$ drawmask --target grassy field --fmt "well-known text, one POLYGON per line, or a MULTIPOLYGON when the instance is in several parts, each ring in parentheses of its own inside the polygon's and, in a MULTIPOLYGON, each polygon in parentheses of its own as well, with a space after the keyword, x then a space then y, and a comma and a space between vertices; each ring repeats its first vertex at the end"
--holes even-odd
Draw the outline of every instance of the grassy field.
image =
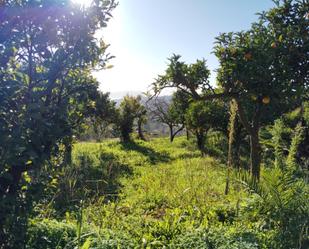
POLYGON ((30 221, 28 248, 183 248, 270 248, 267 242, 273 237, 272 229, 265 233, 264 219, 259 219, 253 206, 257 204, 255 195, 249 195, 238 181, 232 181, 231 190, 228 196, 224 194, 226 175, 226 170, 219 160, 212 157, 202 157, 192 144, 183 137, 178 137, 172 144, 165 138, 159 138, 146 142, 137 140, 126 144, 115 141, 108 141, 101 143, 77 143, 74 147, 72 164, 59 179, 60 192, 50 205, 41 207, 39 218, 30 221))

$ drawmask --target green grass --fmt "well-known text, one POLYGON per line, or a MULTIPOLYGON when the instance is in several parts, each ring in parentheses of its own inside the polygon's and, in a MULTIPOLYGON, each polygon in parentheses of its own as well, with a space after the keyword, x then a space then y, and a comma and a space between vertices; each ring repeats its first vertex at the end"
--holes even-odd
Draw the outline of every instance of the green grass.
POLYGON ((241 198, 245 196, 243 192, 233 188, 228 196, 224 195, 226 173, 224 168, 218 161, 211 157, 201 157, 199 151, 183 137, 179 137, 171 144, 167 138, 160 138, 147 142, 137 140, 126 144, 115 141, 107 141, 100 144, 94 143, 79 143, 74 146, 73 161, 83 154, 89 154, 99 159, 101 154, 109 155, 110 159, 115 160, 121 165, 125 165, 131 169, 133 174, 120 177, 120 186, 118 200, 107 203, 103 202, 107 197, 101 196, 98 201, 86 207, 84 211, 87 224, 94 227, 101 233, 108 231, 119 233, 130 234, 132 240, 139 244, 144 243, 149 244, 154 243, 167 244, 186 233, 205 228, 212 223, 223 222, 232 222, 236 214, 241 198))
POLYGON ((224 195, 226 176, 226 170, 223 159, 207 156, 202 158, 191 141, 187 141, 184 137, 177 137, 173 143, 169 142, 167 138, 158 138, 147 142, 137 140, 124 144, 114 140, 106 141, 102 143, 79 143, 75 144, 72 157, 73 162, 59 182, 60 192, 51 213, 56 213, 57 223, 51 218, 42 220, 37 218, 31 221, 29 240, 28 248, 56 248, 56 243, 66 244, 68 248, 75 248, 77 241, 93 249, 98 248, 176 248, 261 249, 268 248, 279 228, 264 226, 269 223, 268 215, 258 214, 259 206, 262 200, 244 190, 241 184, 232 180, 229 195, 224 195), (50 238, 43 241, 37 234, 45 234, 47 230, 50 238), (73 232, 68 236, 67 229, 73 227, 73 232))
POLYGON ((128 143, 121 143, 115 140, 111 140, 101 143, 87 143, 89 142, 79 143, 75 144, 73 152, 73 158, 77 157, 81 154, 96 154, 100 152, 104 152, 108 154, 112 155, 117 158, 119 162, 124 163, 132 167, 139 166, 148 166, 155 165, 162 162, 168 162, 172 160, 183 158, 198 157, 200 153, 194 148, 188 149, 187 145, 190 144, 183 137, 179 137, 181 138, 176 139, 174 143, 170 143, 167 138, 162 138, 154 139, 149 142, 138 140, 132 141, 128 143))

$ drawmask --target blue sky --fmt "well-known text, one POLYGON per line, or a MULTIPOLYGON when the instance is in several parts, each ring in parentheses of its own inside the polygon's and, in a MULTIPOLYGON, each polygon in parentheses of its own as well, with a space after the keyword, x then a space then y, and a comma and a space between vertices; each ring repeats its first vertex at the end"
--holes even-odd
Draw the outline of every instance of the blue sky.
POLYGON ((117 57, 109 62, 115 67, 94 74, 100 82, 100 87, 104 92, 135 91, 146 91, 157 75, 164 72, 167 64, 167 58, 174 53, 182 55, 182 59, 188 63, 192 63, 199 58, 206 58, 209 69, 212 71, 211 82, 215 83, 215 74, 214 70, 219 66, 215 56, 211 54, 215 39, 218 34, 223 32, 238 31, 249 28, 251 23, 258 19, 256 14, 273 6, 272 0, 149 0, 119 0, 119 4, 113 13, 113 18, 101 34, 106 42, 110 44, 108 51, 117 57))

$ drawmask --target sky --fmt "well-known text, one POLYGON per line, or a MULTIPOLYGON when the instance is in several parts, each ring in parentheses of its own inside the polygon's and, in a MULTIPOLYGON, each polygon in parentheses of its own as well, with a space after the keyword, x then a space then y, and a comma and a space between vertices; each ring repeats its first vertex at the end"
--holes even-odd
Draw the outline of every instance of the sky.
POLYGON ((111 92, 111 97, 116 98, 125 92, 144 92, 148 90, 150 85, 159 74, 163 74, 167 66, 167 58, 174 53, 182 55, 182 60, 188 63, 194 63, 196 59, 206 58, 208 66, 212 73, 210 79, 211 83, 215 84, 215 70, 218 66, 217 59, 212 53, 216 36, 224 32, 239 31, 248 29, 251 23, 257 20, 256 13, 272 8, 273 4, 272 0, 118 0, 119 4, 113 12, 113 18, 108 22, 108 27, 103 29, 100 34, 109 45, 108 52, 116 57, 109 62, 113 68, 94 73, 100 84, 100 89, 104 92, 111 92))

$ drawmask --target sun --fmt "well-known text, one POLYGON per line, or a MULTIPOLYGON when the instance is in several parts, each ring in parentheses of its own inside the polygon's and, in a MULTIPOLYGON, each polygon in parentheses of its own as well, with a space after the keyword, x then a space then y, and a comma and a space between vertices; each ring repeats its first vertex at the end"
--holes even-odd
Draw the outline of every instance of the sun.
POLYGON ((91 5, 92 1, 93 0, 71 0, 72 2, 73 3, 79 5, 83 7, 89 7, 91 5))

